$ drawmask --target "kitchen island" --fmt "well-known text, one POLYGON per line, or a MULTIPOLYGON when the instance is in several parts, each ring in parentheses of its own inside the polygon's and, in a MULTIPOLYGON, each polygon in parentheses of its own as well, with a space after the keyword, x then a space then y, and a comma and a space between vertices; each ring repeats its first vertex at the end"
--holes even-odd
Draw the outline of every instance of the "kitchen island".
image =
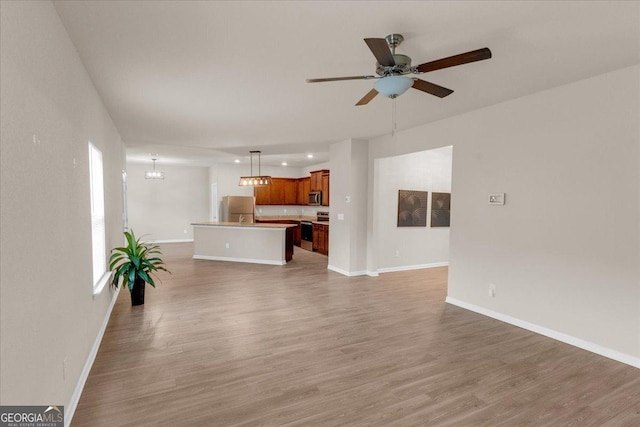
POLYGON ((215 222, 199 222, 190 224, 194 227, 194 259, 198 259, 253 263, 277 265, 283 265, 292 259, 295 225, 291 224, 257 223, 215 222))

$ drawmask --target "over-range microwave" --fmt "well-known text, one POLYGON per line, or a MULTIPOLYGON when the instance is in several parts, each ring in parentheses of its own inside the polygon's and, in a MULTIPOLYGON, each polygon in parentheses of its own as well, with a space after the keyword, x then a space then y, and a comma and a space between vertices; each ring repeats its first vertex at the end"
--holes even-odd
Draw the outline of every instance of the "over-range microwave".
POLYGON ((308 194, 308 205, 313 206, 320 206, 322 202, 322 192, 320 191, 313 191, 308 194))

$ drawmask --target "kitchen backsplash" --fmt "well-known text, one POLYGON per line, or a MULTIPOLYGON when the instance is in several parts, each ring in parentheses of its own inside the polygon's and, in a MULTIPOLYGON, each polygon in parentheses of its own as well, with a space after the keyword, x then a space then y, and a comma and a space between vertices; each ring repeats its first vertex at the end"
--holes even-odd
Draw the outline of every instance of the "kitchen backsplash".
POLYGON ((305 206, 281 206, 259 205, 255 208, 257 217, 264 216, 272 217, 277 216, 315 216, 318 211, 329 212, 330 210, 328 206, 315 206, 311 207, 305 206))

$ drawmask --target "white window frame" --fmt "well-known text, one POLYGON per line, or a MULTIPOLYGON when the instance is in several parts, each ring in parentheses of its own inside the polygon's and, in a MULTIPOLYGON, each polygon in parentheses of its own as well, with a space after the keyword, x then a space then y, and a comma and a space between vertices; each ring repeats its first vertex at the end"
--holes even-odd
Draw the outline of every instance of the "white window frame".
POLYGON ((100 293, 110 278, 110 273, 107 269, 106 230, 106 225, 104 195, 104 179, 102 153, 96 146, 89 142, 90 197, 91 211, 92 266, 92 274, 93 294, 96 295, 100 293))

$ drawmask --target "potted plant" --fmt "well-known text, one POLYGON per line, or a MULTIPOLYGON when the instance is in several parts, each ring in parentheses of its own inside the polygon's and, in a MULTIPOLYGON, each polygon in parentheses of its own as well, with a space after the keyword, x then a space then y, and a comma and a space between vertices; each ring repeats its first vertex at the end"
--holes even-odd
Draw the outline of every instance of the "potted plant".
POLYGON ((159 246, 146 244, 135 237, 133 230, 124 232, 128 246, 113 248, 110 260, 109 269, 115 271, 112 282, 112 285, 117 288, 119 285, 120 278, 122 278, 122 287, 128 287, 131 294, 132 305, 140 305, 144 304, 144 300, 145 282, 154 287, 156 286, 152 277, 152 273, 159 270, 170 272, 164 267, 164 262, 156 255, 162 255, 159 246))

